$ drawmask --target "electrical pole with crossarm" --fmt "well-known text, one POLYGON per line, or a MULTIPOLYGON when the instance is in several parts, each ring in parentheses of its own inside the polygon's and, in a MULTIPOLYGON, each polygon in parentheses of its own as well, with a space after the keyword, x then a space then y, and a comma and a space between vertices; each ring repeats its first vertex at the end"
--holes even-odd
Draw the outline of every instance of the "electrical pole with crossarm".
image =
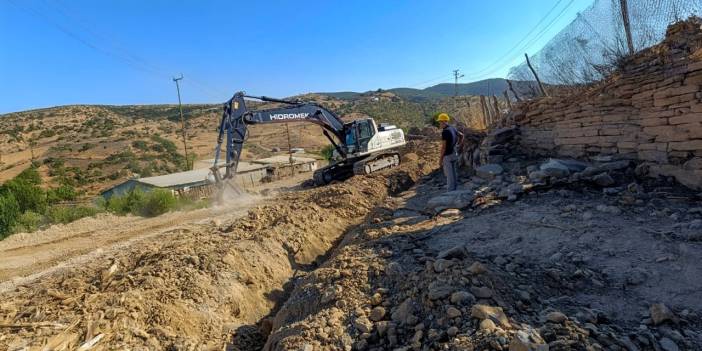
POLYGON ((458 96, 458 79, 464 77, 464 75, 462 74, 460 74, 460 70, 456 69, 457 70, 453 70, 454 80, 455 78, 454 89, 454 95, 455 97, 458 96))
POLYGON ((179 81, 183 79, 183 75, 181 73, 180 77, 174 78, 172 79, 176 84, 178 97, 180 117, 182 131, 183 143, 184 145, 185 163, 186 170, 190 170, 191 168, 189 164, 187 141, 186 125, 183 113, 179 85, 179 81))

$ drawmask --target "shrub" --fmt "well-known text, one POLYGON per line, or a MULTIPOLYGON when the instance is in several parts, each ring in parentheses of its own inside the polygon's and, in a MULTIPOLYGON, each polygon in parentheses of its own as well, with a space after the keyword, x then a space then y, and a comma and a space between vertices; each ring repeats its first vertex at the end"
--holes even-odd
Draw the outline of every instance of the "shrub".
POLYGON ((64 184, 60 186, 60 187, 48 190, 47 193, 47 199, 48 203, 55 203, 63 201, 73 201, 77 198, 77 193, 74 187, 69 184, 64 184))
POLYGON ((50 129, 44 129, 46 130, 42 130, 39 135, 39 138, 48 138, 52 137, 56 135, 56 133, 54 130, 50 129))
POLYGON ((26 232, 31 232, 36 231, 39 227, 44 221, 44 216, 35 212, 27 211, 18 216, 16 221, 13 225, 12 231, 13 233, 26 232))
POLYGON ((148 145, 145 141, 141 140, 137 140, 133 142, 132 143, 132 147, 142 151, 147 151, 148 149, 148 145))
POLYGON ((165 213, 174 210, 187 206, 191 208, 197 207, 191 201, 180 199, 173 195, 170 191, 162 189, 156 189, 146 192, 139 188, 137 188, 122 195, 112 196, 101 205, 108 211, 120 215, 131 214, 149 217, 157 216, 165 213))
POLYGON ((335 149, 333 145, 326 145, 328 146, 323 147, 320 153, 322 157, 326 160, 331 160, 333 153, 335 149))
POLYGON ((130 191, 123 195, 118 195, 110 197, 104 204, 106 210, 119 215, 125 215, 131 213, 137 214, 140 207, 144 200, 145 193, 141 189, 137 188, 131 191, 130 191))
POLYGON ((156 189, 146 194, 144 201, 140 209, 140 214, 149 217, 157 216, 172 210, 176 209, 178 205, 178 201, 174 195, 169 191, 161 189, 156 189))
POLYGON ((93 216, 100 212, 100 210, 96 208, 92 207, 80 206, 52 206, 47 210, 46 214, 51 223, 69 223, 81 218, 93 216))
POLYGON ((19 176, 7 182, 0 188, 0 192, 7 193, 11 193, 17 201, 21 212, 32 211, 39 213, 43 213, 46 208, 46 195, 43 189, 27 180, 19 177, 19 176))
POLYGON ((20 214, 20 209, 19 205, 17 201, 11 193, 6 193, 4 194, 0 193, 0 240, 10 234, 13 226, 20 214))
POLYGON ((33 166, 26 169, 14 178, 24 180, 34 185, 38 185, 42 183, 41 177, 36 167, 33 166))
POLYGON ((95 147, 95 144, 89 143, 84 143, 79 150, 79 152, 83 152, 89 150, 94 147, 95 147))

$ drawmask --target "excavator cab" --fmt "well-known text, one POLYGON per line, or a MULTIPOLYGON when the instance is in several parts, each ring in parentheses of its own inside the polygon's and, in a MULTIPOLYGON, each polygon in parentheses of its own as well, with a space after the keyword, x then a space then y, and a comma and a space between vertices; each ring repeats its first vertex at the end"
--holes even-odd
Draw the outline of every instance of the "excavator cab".
POLYGON ((369 118, 367 119, 360 119, 345 124, 345 140, 346 152, 349 154, 364 153, 368 152, 368 145, 373 136, 376 134, 377 130, 373 119, 369 118))

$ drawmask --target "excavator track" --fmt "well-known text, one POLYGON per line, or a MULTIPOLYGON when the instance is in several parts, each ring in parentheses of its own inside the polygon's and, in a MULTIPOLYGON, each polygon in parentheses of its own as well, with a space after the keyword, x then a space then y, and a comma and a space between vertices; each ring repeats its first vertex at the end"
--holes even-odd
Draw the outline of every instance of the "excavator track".
POLYGON ((353 173, 356 175, 368 175, 383 169, 399 166, 401 161, 399 153, 386 153, 380 154, 370 158, 355 162, 353 166, 353 173))
POLYGON ((313 179, 316 186, 322 186, 330 183, 333 181, 343 181, 353 176, 354 175, 352 166, 349 164, 341 163, 337 163, 322 168, 315 171, 313 175, 313 179))
POLYGON ((328 184, 334 181, 343 181, 355 175, 367 175, 388 168, 398 166, 401 161, 399 153, 390 152, 377 155, 351 163, 341 163, 333 164, 315 171, 313 177, 315 185, 320 186, 328 184))

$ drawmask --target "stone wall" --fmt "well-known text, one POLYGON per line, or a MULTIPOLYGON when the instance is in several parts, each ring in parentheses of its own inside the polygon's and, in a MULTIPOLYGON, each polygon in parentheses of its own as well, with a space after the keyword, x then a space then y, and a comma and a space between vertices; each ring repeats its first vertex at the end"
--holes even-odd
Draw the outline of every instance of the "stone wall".
POLYGON ((625 60, 620 69, 604 81, 586 89, 581 93, 558 97, 548 97, 521 103, 515 108, 514 117, 522 132, 521 146, 537 153, 586 158, 601 155, 610 155, 616 159, 630 159, 649 163, 652 175, 674 176, 682 183, 694 188, 702 189, 702 19, 692 18, 669 26, 665 41, 625 60))

